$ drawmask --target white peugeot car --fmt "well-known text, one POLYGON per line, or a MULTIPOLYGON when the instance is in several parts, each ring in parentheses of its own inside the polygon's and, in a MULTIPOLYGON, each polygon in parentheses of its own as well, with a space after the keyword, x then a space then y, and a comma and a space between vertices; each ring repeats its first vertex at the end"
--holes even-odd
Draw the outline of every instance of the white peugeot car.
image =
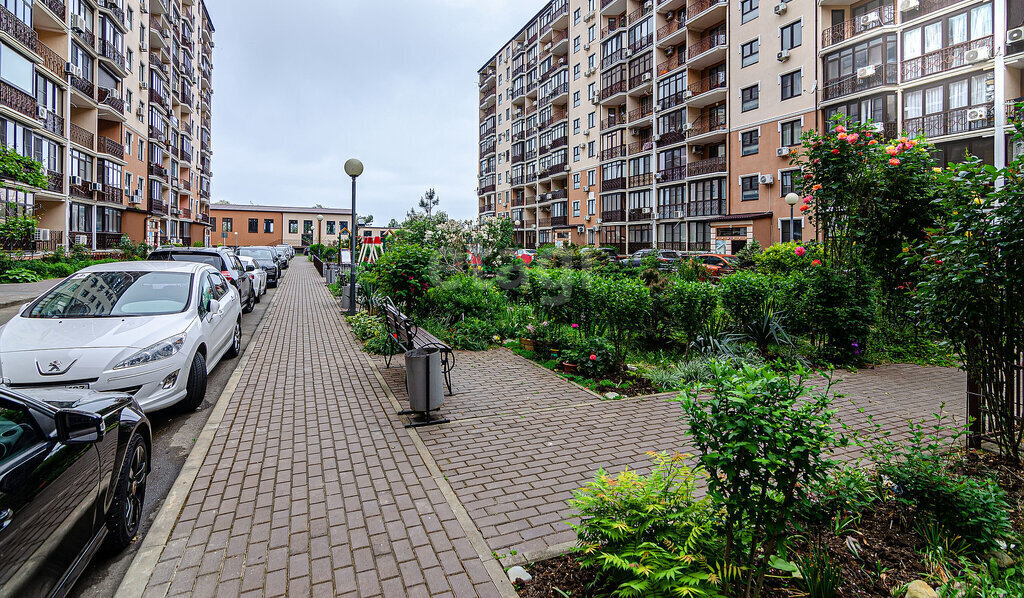
POLYGON ((205 398, 207 374, 223 358, 239 354, 241 341, 241 307, 238 292, 214 267, 197 262, 139 262, 99 264, 75 273, 23 309, 0 329, 0 379, 13 388, 66 388, 125 392, 133 395, 146 413, 173 406, 189 411, 197 409, 205 398))

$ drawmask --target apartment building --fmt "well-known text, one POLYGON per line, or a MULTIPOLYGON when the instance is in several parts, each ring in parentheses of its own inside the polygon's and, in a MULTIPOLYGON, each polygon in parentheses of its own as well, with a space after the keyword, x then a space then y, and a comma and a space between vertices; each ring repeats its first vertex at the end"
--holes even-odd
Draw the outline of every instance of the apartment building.
MULTIPOLYGON (((214 204, 210 212, 214 231, 212 242, 215 246, 221 244, 232 246, 289 244, 295 247, 306 247, 315 243, 334 244, 340 239, 347 243, 350 235, 351 209, 308 207, 214 204)), ((359 227, 360 236, 381 236, 381 227, 359 227)))
POLYGON ((209 243, 210 142, 213 24, 202 0, 3 0, 0 11, 0 118, 5 146, 43 163, 49 183, 44 189, 5 184, 2 191, 18 210, 36 215, 40 222, 34 249, 46 250, 78 244, 97 250, 115 247, 123 235, 153 244, 170 241, 209 243))
POLYGON ((956 161, 969 151, 1000 167, 1015 153, 1006 121, 1012 100, 1024 95, 1024 3, 1013 0, 794 0, 761 4, 760 0, 551 0, 480 69, 480 216, 512 218, 518 243, 528 247, 550 242, 610 245, 622 253, 653 247, 699 252, 734 253, 755 238, 763 245, 812 237, 815 231, 799 214, 792 221, 784 198, 793 188, 797 170, 789 163, 802 135, 838 112, 874 122, 887 135, 924 133, 936 143, 941 161, 956 161))

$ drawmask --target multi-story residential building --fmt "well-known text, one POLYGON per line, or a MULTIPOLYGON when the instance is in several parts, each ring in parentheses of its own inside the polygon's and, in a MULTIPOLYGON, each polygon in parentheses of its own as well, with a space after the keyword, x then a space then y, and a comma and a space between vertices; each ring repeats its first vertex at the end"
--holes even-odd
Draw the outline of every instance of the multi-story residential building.
POLYGON ((188 243, 209 241, 210 113, 213 26, 202 0, 5 0, 0 8, 0 115, 5 146, 43 163, 49 183, 46 189, 3 189, 7 196, 40 220, 38 250, 80 244, 98 250, 115 247, 123 235, 153 244, 173 240, 188 243))
POLYGON ((813 228, 799 216, 792 220, 784 197, 793 190, 797 169, 789 163, 802 135, 839 111, 864 121, 870 118, 888 135, 923 133, 936 143, 941 161, 958 160, 967 150, 1000 167, 1014 154, 1007 122, 1012 100, 1024 95, 1024 3, 1013 0, 794 0, 762 4, 757 0, 552 0, 479 70, 481 151, 479 199, 480 217, 502 216, 514 219, 517 242, 529 247, 560 241, 614 246, 623 254, 650 247, 733 253, 755 238, 763 245, 813 236, 813 228))
MULTIPOLYGON (((212 243, 232 246, 289 244, 295 247, 305 247, 318 243, 329 245, 337 243, 340 237, 344 247, 348 247, 350 237, 351 209, 311 207, 213 204, 210 214, 214 229, 212 243)), ((359 237, 380 237, 391 228, 360 224, 358 232, 359 237)))

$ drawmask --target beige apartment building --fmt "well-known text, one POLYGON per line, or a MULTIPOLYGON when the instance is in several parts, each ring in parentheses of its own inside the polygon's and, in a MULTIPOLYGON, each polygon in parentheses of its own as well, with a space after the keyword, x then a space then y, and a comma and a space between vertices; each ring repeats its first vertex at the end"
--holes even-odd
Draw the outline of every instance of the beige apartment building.
POLYGON ((46 250, 78 244, 97 250, 115 247, 123 235, 153 244, 171 241, 209 243, 213 24, 202 0, 5 0, 0 8, 0 116, 5 146, 43 163, 50 184, 40 189, 10 184, 3 185, 9 208, 34 214, 41 223, 33 249, 46 250))
POLYGON ((1024 2, 1013 0, 798 0, 766 2, 759 0, 551 0, 479 70, 480 102, 479 210, 481 218, 498 216, 513 219, 517 242, 526 247, 562 242, 608 245, 625 254, 652 247, 700 252, 734 253, 755 238, 763 245, 814 236, 812 226, 797 214, 793 221, 784 198, 793 188, 797 171, 789 163, 804 131, 818 129, 836 111, 873 122, 888 135, 925 133, 937 146, 942 161, 956 161, 969 151, 1000 167, 1015 154, 1007 119, 1014 99, 1024 96, 1024 2))

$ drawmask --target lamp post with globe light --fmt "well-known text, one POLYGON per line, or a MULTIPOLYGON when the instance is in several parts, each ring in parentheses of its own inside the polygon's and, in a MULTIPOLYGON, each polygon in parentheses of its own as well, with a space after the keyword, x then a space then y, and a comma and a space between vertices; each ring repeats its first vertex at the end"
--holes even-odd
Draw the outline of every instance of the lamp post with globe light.
MULTIPOLYGON (((317 216, 317 245, 322 245, 321 234, 322 223, 325 217, 321 214, 317 216)), ((321 251, 322 253, 322 248, 321 251)))
POLYGON ((789 205, 790 209, 789 229, 790 237, 789 241, 795 241, 794 226, 795 221, 794 216, 794 209, 801 199, 795 192, 790 192, 785 197, 785 202, 789 205))
MULTIPOLYGON (((351 214, 350 247, 351 268, 350 277, 349 314, 355 315, 356 293, 356 236, 358 228, 358 224, 356 212, 356 180, 363 172, 363 165, 360 160, 353 158, 346 161, 344 168, 346 174, 350 176, 352 181, 352 205, 351 214)), ((340 259, 340 238, 339 236, 339 261, 340 259)))

